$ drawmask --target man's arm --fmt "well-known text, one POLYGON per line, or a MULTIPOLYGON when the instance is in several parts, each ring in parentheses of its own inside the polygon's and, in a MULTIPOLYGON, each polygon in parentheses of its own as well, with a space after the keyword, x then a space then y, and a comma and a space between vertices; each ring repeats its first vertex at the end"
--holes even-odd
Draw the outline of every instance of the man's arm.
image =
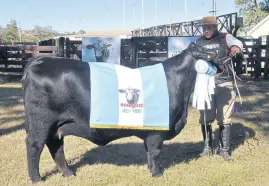
POLYGON ((243 43, 239 40, 230 34, 228 33, 226 36, 226 41, 228 48, 230 48, 232 54, 239 53, 242 51, 243 51, 243 43))

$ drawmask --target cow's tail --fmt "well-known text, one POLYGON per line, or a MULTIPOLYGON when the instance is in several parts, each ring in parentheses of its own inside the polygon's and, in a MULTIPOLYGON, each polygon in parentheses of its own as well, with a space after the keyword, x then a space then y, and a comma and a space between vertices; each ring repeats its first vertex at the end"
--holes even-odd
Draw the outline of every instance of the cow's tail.
POLYGON ((43 57, 38 57, 33 59, 27 63, 24 69, 22 78, 21 79, 22 86, 22 90, 26 90, 25 89, 28 83, 27 81, 30 71, 32 67, 43 62, 44 61, 39 59, 43 57))

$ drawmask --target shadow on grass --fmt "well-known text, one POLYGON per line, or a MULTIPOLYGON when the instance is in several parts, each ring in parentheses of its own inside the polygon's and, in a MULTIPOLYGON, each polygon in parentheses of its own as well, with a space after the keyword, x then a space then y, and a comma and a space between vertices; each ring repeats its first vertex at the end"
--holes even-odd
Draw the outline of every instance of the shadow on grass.
MULTIPOLYGON (((147 157, 145 149, 143 143, 128 143, 124 144, 109 144, 105 146, 101 147, 99 146, 92 149, 83 155, 80 161, 70 166, 71 170, 75 171, 79 168, 87 165, 88 166, 95 164, 111 164, 119 166, 140 165, 147 165, 147 157)), ((203 151, 203 142, 201 141, 197 143, 187 142, 189 143, 182 143, 164 144, 161 153, 160 157, 160 161, 164 169, 167 169, 172 166, 177 164, 184 163, 188 164, 191 160, 195 160, 199 158, 199 154, 203 151)), ((246 136, 238 137, 237 129, 241 127, 241 124, 233 124, 231 132, 231 150, 233 151, 241 145, 243 145, 246 139, 255 137, 255 133, 251 128, 245 127, 246 136)), ((45 174, 45 178, 46 178, 58 172, 55 168, 54 170, 45 174)), ((77 159, 74 159, 67 162, 75 161, 77 159)))
POLYGON ((268 136, 269 134, 269 107, 268 109, 269 101, 269 82, 265 81, 259 82, 254 81, 254 82, 243 83, 239 83, 239 89, 241 93, 242 98, 247 98, 250 96, 254 97, 256 99, 253 101, 243 101, 243 107, 244 108, 240 109, 240 105, 238 101, 236 105, 237 105, 238 111, 235 115, 235 119, 236 118, 243 120, 247 122, 251 122, 254 126, 257 126, 264 136, 268 136))
MULTIPOLYGON (((230 141, 230 149, 229 151, 232 155, 232 152, 236 150, 239 146, 244 145, 247 139, 251 138, 255 139, 256 135, 255 131, 248 127, 247 127, 240 123, 235 123, 231 126, 230 141)), ((217 128, 214 132, 214 148, 217 148, 219 144, 219 139, 220 135, 219 132, 219 128, 217 128)))
POLYGON ((11 127, 4 129, 0 129, 0 136, 5 135, 7 135, 13 132, 20 130, 25 129, 24 123, 21 123, 21 124, 11 127))
MULTIPOLYGON (((21 115, 23 115, 24 111, 20 109, 19 110, 11 109, 13 107, 22 105, 22 95, 21 88, 7 87, 0 87, 0 105, 1 113, 5 114, 7 116, 3 117, 0 116, 0 126, 4 126, 4 125, 8 126, 10 124, 8 123, 16 122, 25 118, 21 115), (10 117, 6 117, 9 116, 10 114, 10 117)), ((18 130, 24 129, 24 123, 21 123, 21 124, 14 126, 10 126, 8 129, 7 127, 0 129, 0 136, 2 135, 6 135, 10 133, 14 132, 18 130)))
POLYGON ((17 105, 22 104, 22 92, 21 88, 5 87, 0 87, 0 107, 6 107, 4 106, 12 107, 17 105))

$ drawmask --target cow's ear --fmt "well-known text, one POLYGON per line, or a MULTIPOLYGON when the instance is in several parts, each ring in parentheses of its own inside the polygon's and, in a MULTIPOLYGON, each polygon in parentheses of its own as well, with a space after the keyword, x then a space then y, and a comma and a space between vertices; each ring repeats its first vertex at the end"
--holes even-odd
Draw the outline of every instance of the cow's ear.
POLYGON ((112 46, 112 44, 107 44, 107 48, 108 47, 112 46))
POLYGON ((135 92, 138 93, 141 91, 137 89, 136 90, 135 88, 135 92))
POLYGON ((121 93, 125 93, 126 91, 122 89, 119 89, 120 94, 121 93))

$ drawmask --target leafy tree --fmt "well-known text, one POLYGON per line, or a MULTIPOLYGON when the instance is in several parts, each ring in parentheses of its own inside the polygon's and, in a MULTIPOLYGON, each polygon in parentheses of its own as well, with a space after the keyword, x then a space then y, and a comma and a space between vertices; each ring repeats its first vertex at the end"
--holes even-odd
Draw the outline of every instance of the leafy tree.
MULTIPOLYGON (((22 33, 22 42, 36 42, 44 40, 52 39, 53 37, 58 36, 69 35, 82 34, 87 33, 83 30, 79 30, 79 32, 74 32, 76 31, 70 32, 59 33, 54 30, 53 30, 51 26, 41 26, 35 25, 33 29, 31 30, 23 30, 22 33)), ((5 26, 7 27, 3 28, 4 27, 0 26, 0 42, 18 42, 19 40, 19 35, 18 31, 19 31, 16 20, 14 20, 12 19, 10 23, 5 26)))
POLYGON ((32 31, 34 35, 34 36, 38 38, 38 40, 45 40, 53 38, 56 34, 57 36, 57 32, 53 30, 51 26, 47 26, 43 27, 36 25, 35 25, 33 30, 32 31))
POLYGON ((0 42, 3 42, 3 35, 4 29, 1 25, 0 27, 0 42))
POLYGON ((86 32, 87 31, 81 30, 79 30, 78 34, 85 34, 86 32))
POLYGON ((14 20, 12 19, 10 23, 6 25, 6 26, 3 32, 3 41, 6 42, 15 42, 19 41, 19 37, 17 24, 16 20, 14 20))
POLYGON ((22 41, 25 42, 37 42, 41 40, 33 34, 31 33, 23 33, 22 36, 22 41))
POLYGON ((77 33, 74 31, 72 32, 64 32, 59 35, 63 36, 70 35, 75 35, 77 33))
POLYGON ((269 12, 269 0, 265 0, 261 2, 260 3, 260 7, 262 11, 269 12))
MULTIPOLYGON (((269 13, 268 13, 264 11, 260 8, 260 4, 264 7, 263 3, 267 4, 264 2, 259 3, 259 1, 257 0, 235 0, 235 3, 240 10, 240 14, 243 15, 244 21, 244 26, 250 28, 259 22, 265 17, 268 15, 269 15, 269 13)), ((264 0, 267 1, 269 0, 264 0)))

